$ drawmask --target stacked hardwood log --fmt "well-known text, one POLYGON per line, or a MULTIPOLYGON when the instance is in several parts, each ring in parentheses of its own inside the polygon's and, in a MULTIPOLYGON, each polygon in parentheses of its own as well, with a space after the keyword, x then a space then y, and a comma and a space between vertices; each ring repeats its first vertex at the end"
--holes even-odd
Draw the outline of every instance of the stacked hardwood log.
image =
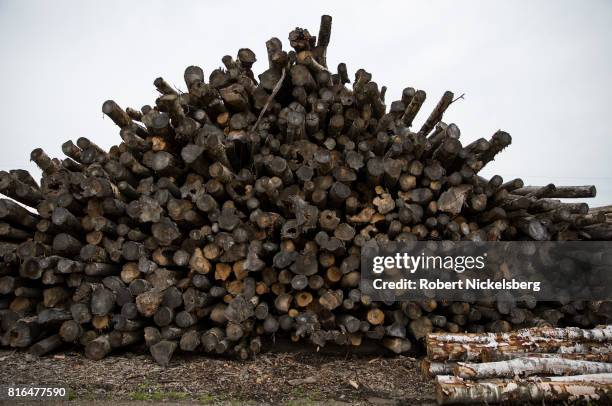
POLYGON ((260 351, 264 339, 284 336, 322 346, 328 343, 358 346, 364 339, 377 340, 396 354, 410 349, 412 341, 432 331, 506 331, 515 325, 550 324, 594 325, 610 317, 610 304, 575 302, 543 303, 527 300, 500 305, 493 302, 374 302, 360 291, 360 248, 369 240, 489 240, 610 239, 612 228, 602 213, 589 213, 585 203, 563 203, 562 197, 594 197, 595 187, 525 187, 520 179, 484 178, 478 173, 512 141, 503 130, 463 146, 458 125, 441 122, 455 95, 447 91, 419 129, 412 126, 427 94, 408 86, 387 110, 385 86, 380 87, 364 69, 358 69, 351 84, 344 62, 332 73, 325 58, 331 30, 331 17, 323 15, 318 38, 298 27, 288 35, 292 50, 285 50, 277 37, 266 42, 268 68, 256 78, 252 68, 256 58, 251 49, 239 49, 237 57, 223 56, 223 68, 212 70, 207 80, 201 67, 189 66, 184 73, 186 91, 179 91, 159 77, 153 82, 160 94, 153 105, 124 109, 110 99, 101 109, 120 129, 121 142, 107 151, 85 137, 63 143, 64 158, 51 158, 41 149, 32 150, 31 158, 43 172, 40 184, 24 169, 0 173, 0 191, 11 199, 0 200, 0 329, 2 344, 44 354, 66 343, 82 345, 88 358, 100 359, 115 349, 145 344, 158 362, 166 366, 176 349, 247 357, 260 351))
POLYGON ((576 328, 535 328, 519 330, 513 333, 457 334, 431 333, 427 338, 427 359, 422 361, 422 370, 425 375, 436 379, 436 396, 439 404, 454 404, 516 402, 571 401, 594 401, 600 404, 608 404, 612 399, 612 324, 588 330, 576 328))

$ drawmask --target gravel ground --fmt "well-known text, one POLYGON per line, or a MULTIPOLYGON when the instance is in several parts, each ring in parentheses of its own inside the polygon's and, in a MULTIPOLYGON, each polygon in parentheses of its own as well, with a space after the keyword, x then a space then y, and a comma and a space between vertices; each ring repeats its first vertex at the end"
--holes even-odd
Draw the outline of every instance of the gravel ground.
MULTIPOLYGON (((274 404, 301 405, 326 404, 376 405, 417 404, 425 406, 434 404, 433 386, 419 374, 417 359, 402 356, 389 358, 352 355, 324 355, 311 352, 266 353, 248 361, 180 355, 175 356, 168 368, 159 367, 149 356, 129 353, 114 355, 96 362, 87 359, 80 353, 68 352, 40 358, 33 357, 23 352, 0 351, 0 383, 7 385, 66 387, 72 404, 95 402, 99 404, 149 404, 156 401, 170 402, 178 405, 193 404, 274 404)), ((41 405, 40 401, 28 403, 41 405)))

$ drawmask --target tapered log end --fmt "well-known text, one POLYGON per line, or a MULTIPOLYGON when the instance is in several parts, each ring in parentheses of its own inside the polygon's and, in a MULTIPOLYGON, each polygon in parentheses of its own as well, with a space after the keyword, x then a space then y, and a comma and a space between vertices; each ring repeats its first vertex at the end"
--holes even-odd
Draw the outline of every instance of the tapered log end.
POLYGON ((241 48, 238 52, 238 59, 242 64, 247 66, 249 67, 254 63, 257 61, 256 56, 254 52, 248 48, 241 48))
POLYGON ((318 41, 317 45, 323 47, 327 47, 330 41, 332 24, 332 17, 328 15, 322 15, 321 17, 320 28, 318 37, 318 41))
POLYGON ((103 103, 102 108, 102 112, 107 115, 109 115, 115 110, 119 108, 120 108, 115 101, 111 100, 108 100, 103 103))
POLYGON ((499 143, 499 145, 503 148, 504 148, 510 145, 512 141, 512 138, 510 134, 504 131, 500 130, 494 134, 493 139, 494 140, 499 143))
POLYGON ((585 197, 596 197, 597 193, 597 190, 595 185, 588 185, 584 187, 588 190, 585 197))
POLYGON ((43 149, 41 148, 37 148, 33 150, 32 150, 30 155, 30 159, 31 161, 35 161, 45 154, 43 149))
POLYGON ((167 367, 177 346, 176 342, 166 340, 162 340, 156 344, 151 346, 150 349, 151 354, 157 363, 163 367, 167 367))

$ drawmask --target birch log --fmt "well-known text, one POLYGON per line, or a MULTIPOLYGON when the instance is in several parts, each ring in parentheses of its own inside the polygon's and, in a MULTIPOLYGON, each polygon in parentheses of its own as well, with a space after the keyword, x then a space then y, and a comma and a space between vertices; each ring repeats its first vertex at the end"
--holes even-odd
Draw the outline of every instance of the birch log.
POLYGON ((479 362, 491 362, 508 360, 520 357, 524 357, 553 358, 558 357, 571 360, 579 360, 597 362, 612 363, 612 352, 592 352, 588 353, 574 352, 572 353, 568 352, 546 353, 522 353, 524 352, 516 353, 511 352, 501 353, 496 353, 486 352, 481 354, 479 362))
POLYGON ((530 402, 557 401, 594 401, 603 404, 609 404, 612 391, 612 374, 580 375, 565 377, 554 377, 544 378, 536 377, 525 380, 509 380, 497 379, 474 382, 453 376, 438 376, 436 380, 436 397, 438 404, 461 404, 515 402, 525 403, 530 402))
POLYGON ((573 341, 573 342, 584 341, 589 341, 612 342, 612 325, 591 329, 582 329, 577 327, 555 328, 548 327, 521 329, 508 333, 497 334, 493 333, 480 334, 474 333, 453 334, 447 333, 433 333, 428 336, 428 343, 446 343, 451 342, 469 344, 492 344, 496 342, 509 341, 522 341, 526 340, 545 341, 551 339, 573 341))
POLYGON ((484 363, 470 363, 458 362, 452 369, 455 376, 466 379, 507 378, 511 378, 517 376, 524 377, 534 375, 578 375, 587 374, 612 373, 612 364, 608 363, 568 359, 560 357, 521 357, 510 360, 484 363))
POLYGON ((603 344, 595 342, 574 343, 569 341, 561 341, 550 340, 550 341, 537 343, 531 342, 518 342, 502 343, 494 347, 486 344, 474 344, 444 343, 439 346, 433 348, 428 346, 427 351, 428 357, 434 361, 477 361, 487 357, 490 359, 498 359, 503 357, 510 353, 514 354, 534 352, 545 353, 583 353, 587 352, 607 354, 612 352, 612 344, 603 344))
POLYGON ((481 359, 485 353, 490 358, 496 359, 507 353, 554 353, 558 352, 569 353, 582 353, 586 352, 607 353, 612 352, 612 343, 610 337, 612 326, 587 330, 576 328, 557 329, 553 328, 544 328, 522 329, 515 332, 504 333, 460 334, 434 333, 428 335, 426 341, 428 358, 434 361, 475 361, 481 359))
POLYGON ((421 372, 425 377, 429 378, 433 378, 440 375, 452 375, 456 362, 434 362, 429 360, 425 358, 421 361, 420 366, 421 372))

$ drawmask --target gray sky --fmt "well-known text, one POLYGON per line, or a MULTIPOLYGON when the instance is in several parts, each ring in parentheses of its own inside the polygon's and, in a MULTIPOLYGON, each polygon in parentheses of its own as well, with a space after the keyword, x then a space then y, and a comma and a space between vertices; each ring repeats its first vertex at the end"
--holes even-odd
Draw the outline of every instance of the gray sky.
POLYGON ((410 86, 427 91, 427 101, 415 124, 418 128, 445 90, 466 94, 465 100, 454 103, 443 119, 460 127, 464 144, 502 129, 513 135, 513 144, 486 168, 485 175, 501 174, 504 178, 522 177, 526 184, 597 184, 598 197, 588 201, 592 206, 612 204, 612 134, 608 126, 612 91, 612 2, 604 0, 576 1, 398 1, 354 2, 311 1, 298 4, 288 1, 107 1, 101 2, 0 0, 0 87, 4 95, 0 100, 0 132, 3 143, 0 152, 0 169, 26 168, 40 174, 29 161, 30 150, 42 146, 51 156, 61 156, 61 143, 84 135, 105 148, 120 141, 117 128, 101 114, 102 101, 112 98, 125 108, 153 104, 156 93, 151 81, 159 75, 182 90, 184 67, 193 64, 201 66, 207 75, 220 64, 223 54, 235 55, 240 47, 249 47, 259 56, 254 71, 259 74, 266 67, 265 41, 273 36, 279 37, 288 49, 287 33, 296 26, 307 28, 316 36, 321 13, 334 16, 328 64, 347 63, 351 79, 356 68, 366 68, 380 85, 387 85, 387 101, 398 99, 403 87, 410 86))

